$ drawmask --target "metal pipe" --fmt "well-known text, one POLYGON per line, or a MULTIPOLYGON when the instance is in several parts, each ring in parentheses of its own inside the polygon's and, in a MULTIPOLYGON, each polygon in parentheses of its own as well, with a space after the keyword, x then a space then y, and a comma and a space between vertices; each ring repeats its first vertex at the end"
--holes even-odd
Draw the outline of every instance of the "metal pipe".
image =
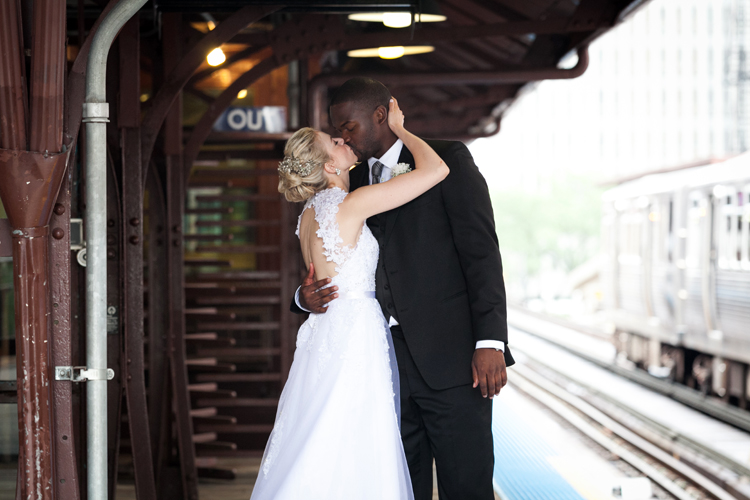
POLYGON ((578 49, 578 61, 574 67, 569 69, 534 69, 514 71, 484 71, 462 72, 390 74, 385 73, 369 74, 339 74, 318 76, 311 81, 309 89, 310 98, 309 102, 311 123, 312 128, 321 129, 324 118, 323 93, 333 86, 337 86, 354 77, 367 77, 382 81, 385 85, 408 86, 436 85, 440 86, 459 85, 489 85, 523 83, 534 81, 557 79, 570 79, 579 77, 586 71, 589 62, 588 47, 584 46, 578 49))
POLYGON ((147 0, 122 0, 108 13, 93 38, 88 60, 86 78, 86 92, 83 107, 83 121, 86 127, 86 209, 85 226, 87 238, 86 299, 86 355, 88 372, 92 374, 86 385, 87 407, 87 485, 88 497, 93 500, 106 500, 108 495, 107 442, 107 342, 106 315, 107 254, 106 249, 106 126, 109 115, 106 99, 106 66, 109 50, 116 36, 127 21, 145 4, 147 0))

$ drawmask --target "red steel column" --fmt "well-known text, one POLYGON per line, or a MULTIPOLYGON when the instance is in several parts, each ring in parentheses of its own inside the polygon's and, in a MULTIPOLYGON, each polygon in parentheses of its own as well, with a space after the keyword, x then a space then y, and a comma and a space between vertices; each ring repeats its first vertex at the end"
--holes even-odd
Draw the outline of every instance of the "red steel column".
MULTIPOLYGON (((169 298, 170 325, 167 344, 169 353, 175 416, 175 422, 182 479, 183 493, 182 498, 189 500, 198 500, 196 455, 193 434, 192 418, 190 416, 190 402, 186 361, 185 332, 184 255, 182 229, 185 204, 185 192, 181 158, 182 138, 182 97, 180 93, 173 103, 164 123, 164 152, 166 156, 167 182, 167 212, 170 244, 168 248, 169 298)), ((180 14, 164 14, 163 22, 164 70, 168 72, 173 70, 181 54, 181 33, 182 19, 180 14)))
POLYGON ((27 145, 26 120, 26 92, 24 84, 24 72, 23 49, 19 0, 8 0, 0 2, 0 143, 3 148, 15 150, 25 150, 27 145))
POLYGON ((0 141, 0 174, 0 193, 13 229, 13 251, 15 298, 19 432, 19 481, 17 492, 20 498, 53 499, 52 410, 49 330, 50 300, 50 283, 48 269, 48 225, 66 165, 67 154, 57 154, 62 148, 63 84, 65 65, 65 0, 37 0, 34 9, 32 52, 31 97, 32 102, 29 147, 33 152, 27 152, 26 113, 22 32, 19 1, 9 0, 0 4, 0 141))
POLYGON ((31 117, 29 147, 31 151, 48 152, 58 152, 62 146, 64 85, 66 65, 65 49, 66 25, 66 0, 35 0, 33 12, 33 32, 31 72, 30 107, 31 117))

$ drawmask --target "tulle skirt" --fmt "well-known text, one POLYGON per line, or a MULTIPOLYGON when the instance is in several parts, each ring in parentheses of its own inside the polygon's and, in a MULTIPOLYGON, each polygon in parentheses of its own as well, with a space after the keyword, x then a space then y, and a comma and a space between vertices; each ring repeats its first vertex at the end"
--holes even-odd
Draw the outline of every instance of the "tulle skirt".
POLYGON ((398 410, 398 375, 390 332, 376 299, 335 299, 325 314, 312 314, 299 330, 296 349, 289 376, 280 398, 275 424, 267 445, 251 500, 353 500, 413 500, 413 495, 407 465, 400 436, 398 410))

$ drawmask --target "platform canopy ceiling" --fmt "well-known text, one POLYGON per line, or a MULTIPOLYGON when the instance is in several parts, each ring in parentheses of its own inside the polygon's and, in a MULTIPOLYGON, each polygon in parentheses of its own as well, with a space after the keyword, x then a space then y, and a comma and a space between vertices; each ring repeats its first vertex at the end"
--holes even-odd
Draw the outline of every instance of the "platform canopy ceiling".
MULTIPOLYGON (((165 12, 180 11, 195 30, 208 32, 207 23, 220 23, 238 9, 250 6, 277 6, 276 10, 261 22, 241 31, 226 45, 228 58, 235 56, 240 74, 242 54, 257 54, 259 50, 273 50, 281 63, 307 57, 319 59, 321 73, 310 82, 304 106, 309 110, 308 122, 317 127, 327 127, 326 104, 330 91, 352 76, 371 76, 383 81, 400 100, 410 126, 416 133, 431 137, 469 139, 495 134, 499 129, 502 115, 527 83, 540 80, 572 78, 584 72, 588 62, 586 48, 589 43, 623 20, 644 4, 646 0, 543 0, 333 1, 155 0, 155 10, 165 12), (432 13, 444 16, 443 22, 417 22, 402 28, 390 28, 379 22, 369 22, 350 19, 350 13, 409 12, 417 18, 420 14, 432 13), (378 57, 353 57, 353 50, 393 47, 431 47, 430 52, 389 59, 378 57), (565 55, 577 53, 580 60, 570 56, 567 70, 558 68, 565 55)), ((215 73, 206 71, 203 80, 195 78, 187 90, 194 93, 210 91, 210 86, 222 86, 215 73)), ((225 72, 222 79, 227 87, 232 76, 225 72)))

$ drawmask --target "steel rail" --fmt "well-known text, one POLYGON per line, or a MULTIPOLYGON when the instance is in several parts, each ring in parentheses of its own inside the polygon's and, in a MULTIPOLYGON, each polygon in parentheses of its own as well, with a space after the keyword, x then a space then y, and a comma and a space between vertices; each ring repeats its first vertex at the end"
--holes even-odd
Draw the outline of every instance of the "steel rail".
POLYGON ((658 379, 642 371, 628 369, 581 352, 566 344, 533 331, 526 326, 515 324, 509 321, 511 325, 525 332, 545 340, 577 356, 598 366, 646 387, 659 393, 670 397, 688 406, 745 431, 750 432, 750 412, 721 403, 713 402, 699 391, 668 381, 658 379))
POLYGON ((587 436, 643 473, 671 494, 681 500, 694 500, 693 495, 681 487, 651 464, 625 447, 616 443, 585 419, 592 420, 682 477, 717 500, 738 500, 736 492, 729 492, 694 468, 679 460, 646 439, 640 436, 579 397, 574 395, 525 366, 517 365, 514 369, 514 384, 521 390, 546 406, 563 418, 587 436), (580 416, 577 412, 583 414, 586 418, 580 416))

